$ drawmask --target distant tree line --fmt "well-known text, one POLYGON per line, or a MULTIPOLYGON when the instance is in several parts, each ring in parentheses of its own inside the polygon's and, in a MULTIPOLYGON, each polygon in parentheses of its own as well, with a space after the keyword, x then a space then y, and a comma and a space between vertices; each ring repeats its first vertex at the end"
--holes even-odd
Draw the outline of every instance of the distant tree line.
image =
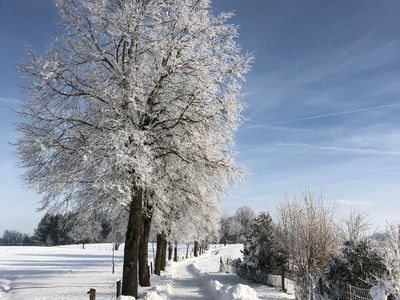
POLYGON ((0 245, 8 245, 12 246, 25 245, 33 245, 32 238, 32 237, 27 234, 19 232, 20 231, 14 230, 5 230, 2 237, 0 237, 0 245))
MULTIPOLYGON (((0 245, 11 246, 52 246, 80 243, 84 244, 87 243, 106 242, 110 238, 111 226, 107 220, 97 220, 96 227, 92 224, 83 223, 72 214, 52 214, 48 213, 43 216, 32 235, 20 232, 16 230, 5 230, 2 237, 0 237, 0 245)), ((116 241, 112 240, 112 242, 119 242, 121 241, 116 241)))

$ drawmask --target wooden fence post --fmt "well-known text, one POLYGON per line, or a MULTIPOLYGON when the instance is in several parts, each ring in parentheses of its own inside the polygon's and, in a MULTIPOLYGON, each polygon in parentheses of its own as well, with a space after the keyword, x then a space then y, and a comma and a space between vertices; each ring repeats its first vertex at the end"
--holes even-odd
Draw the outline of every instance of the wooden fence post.
POLYGON ((282 266, 281 273, 281 282, 282 290, 285 294, 286 293, 285 280, 285 271, 284 266, 282 266))
POLYGON ((121 280, 120 280, 116 282, 116 297, 118 298, 121 294, 121 280))
POLYGON ((91 288, 87 293, 88 295, 89 293, 90 298, 88 299, 92 300, 96 300, 96 289, 91 288))
POLYGON ((352 299, 352 295, 351 286, 350 284, 347 284, 348 295, 348 299, 352 299))
POLYGON ((114 253, 115 249, 114 251, 114 246, 113 244, 112 253, 112 274, 116 273, 115 272, 115 266, 114 257, 114 253))
POLYGON ((150 262, 150 269, 152 275, 153 273, 153 262, 150 262))

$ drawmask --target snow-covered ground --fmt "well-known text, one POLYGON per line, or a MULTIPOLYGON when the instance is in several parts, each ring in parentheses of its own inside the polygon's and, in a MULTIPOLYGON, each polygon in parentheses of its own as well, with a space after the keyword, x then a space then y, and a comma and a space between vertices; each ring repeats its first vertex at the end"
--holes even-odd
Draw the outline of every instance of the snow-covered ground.
MULTIPOLYGON (((87 292, 90 288, 95 288, 97 292, 97 299, 115 299, 115 284, 117 280, 121 279, 123 247, 115 252, 115 274, 111 274, 112 266, 112 244, 93 244, 86 245, 84 250, 80 245, 53 247, 0 247, 0 300, 16 299, 42 300, 49 299, 89 299, 87 292)), ((149 300, 170 299, 180 299, 184 300, 199 299, 240 299, 244 300, 265 299, 292 299, 293 297, 279 292, 275 289, 262 286, 248 286, 234 274, 219 273, 219 257, 239 257, 242 246, 238 245, 227 246, 211 245, 208 252, 197 258, 192 258, 176 263, 169 263, 167 270, 162 276, 152 276, 153 287, 141 290, 141 295, 149 300)), ((185 256, 186 248, 183 244, 179 249, 179 257, 185 256)), ((152 245, 149 244, 149 258, 152 259, 152 245)))

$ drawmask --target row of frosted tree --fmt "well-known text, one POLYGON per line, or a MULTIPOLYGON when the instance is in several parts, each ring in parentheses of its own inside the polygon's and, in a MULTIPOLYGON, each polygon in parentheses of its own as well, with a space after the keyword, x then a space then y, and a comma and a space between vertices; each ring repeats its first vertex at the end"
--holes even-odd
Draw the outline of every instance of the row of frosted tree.
POLYGON ((24 177, 27 184, 43 196, 42 208, 57 212, 71 212, 80 216, 80 228, 94 228, 98 216, 109 220, 115 231, 123 236, 125 242, 122 291, 123 295, 138 296, 138 284, 149 285, 147 246, 151 230, 156 233, 158 247, 165 247, 166 241, 204 241, 214 235, 219 221, 219 202, 227 188, 241 177, 242 168, 234 163, 234 134, 241 120, 240 89, 244 74, 248 71, 251 55, 243 54, 237 43, 237 27, 228 23, 229 13, 214 15, 211 11, 209 0, 57 0, 60 34, 42 55, 29 51, 29 60, 19 67, 26 79, 25 89, 27 97, 21 109, 22 122, 17 126, 22 134, 17 146, 21 166, 26 170, 24 177))
POLYGON ((296 197, 283 201, 278 207, 276 218, 272 218, 269 213, 261 213, 251 222, 250 231, 244 244, 243 259, 239 264, 238 275, 252 282, 268 284, 268 274, 282 275, 293 280, 296 285, 296 299, 344 299, 349 286, 356 288, 369 289, 380 284, 384 286, 385 292, 396 296, 400 295, 400 223, 389 224, 385 233, 374 233, 366 214, 355 211, 351 212, 350 216, 339 221, 335 219, 336 206, 311 192, 306 192, 300 197, 296 197))

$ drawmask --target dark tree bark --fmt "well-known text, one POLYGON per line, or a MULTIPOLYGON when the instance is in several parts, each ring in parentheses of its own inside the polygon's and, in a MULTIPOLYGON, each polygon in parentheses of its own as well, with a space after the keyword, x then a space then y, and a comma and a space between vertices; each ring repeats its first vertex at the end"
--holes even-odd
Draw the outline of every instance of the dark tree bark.
POLYGON ((197 257, 198 255, 199 246, 198 241, 195 241, 194 244, 194 256, 197 257))
POLYGON ((137 188, 130 205, 128 224, 125 241, 124 258, 123 270, 122 291, 122 295, 137 297, 138 295, 138 266, 139 246, 140 234, 142 215, 142 209, 143 191, 141 188, 137 188))
POLYGON ((173 259, 176 263, 178 260, 178 250, 177 252, 178 248, 178 244, 175 240, 174 247, 174 259, 173 259))
POLYGON ((189 251, 190 243, 187 243, 186 257, 186 259, 187 259, 189 255, 189 251))
POLYGON ((163 243, 163 239, 162 234, 157 234, 156 241, 156 248, 155 267, 154 273, 157 275, 160 275, 161 268, 162 262, 162 255, 163 243))
POLYGON ((169 262, 172 258, 173 249, 173 245, 171 241, 169 241, 168 244, 168 260, 169 262))
POLYGON ((143 214, 142 221, 141 231, 141 235, 139 249, 139 282, 140 286, 144 287, 151 286, 150 281, 150 272, 148 262, 148 245, 151 227, 151 223, 152 217, 148 214, 143 214))
POLYGON ((161 258, 161 270, 164 271, 165 271, 166 263, 167 259, 166 261, 167 256, 166 258, 167 252, 167 240, 165 234, 163 237, 163 241, 162 245, 163 245, 162 249, 161 258))

